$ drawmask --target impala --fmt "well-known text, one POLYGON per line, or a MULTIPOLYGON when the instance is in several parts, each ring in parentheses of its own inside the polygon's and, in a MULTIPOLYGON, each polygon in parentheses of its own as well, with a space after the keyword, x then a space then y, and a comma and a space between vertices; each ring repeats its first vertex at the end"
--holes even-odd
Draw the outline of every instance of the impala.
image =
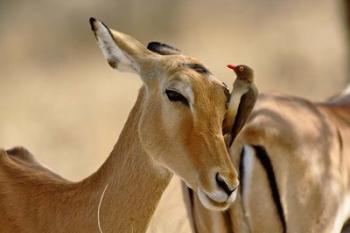
POLYGON ((205 206, 213 210, 225 210, 236 198, 238 184, 237 173, 232 164, 224 141, 223 132, 230 130, 222 126, 223 121, 230 123, 230 119, 225 119, 229 98, 227 88, 219 81, 196 59, 180 54, 168 54, 172 47, 166 48, 158 43, 151 43, 148 49, 135 39, 125 34, 110 29, 101 22, 91 18, 90 23, 98 44, 109 64, 117 70, 133 72, 140 76, 144 84, 140 90, 137 100, 120 135, 119 139, 105 163, 94 174, 79 182, 70 182, 40 165, 25 148, 16 148, 9 150, 0 150, 0 232, 24 232, 28 233, 49 232, 61 233, 73 232, 145 232, 151 217, 163 192, 174 173, 192 189, 199 193, 201 202, 205 206))
POLYGON ((260 94, 256 105, 244 128, 235 140, 230 152, 233 161, 239 168, 240 191, 235 202, 230 209, 222 213, 206 210, 189 189, 186 194, 189 198, 187 204, 188 209, 191 216, 194 232, 201 233, 213 232, 228 233, 287 233, 339 233, 350 216, 350 96, 348 87, 347 91, 327 102, 319 103, 314 103, 304 99, 285 95, 271 94, 260 94))

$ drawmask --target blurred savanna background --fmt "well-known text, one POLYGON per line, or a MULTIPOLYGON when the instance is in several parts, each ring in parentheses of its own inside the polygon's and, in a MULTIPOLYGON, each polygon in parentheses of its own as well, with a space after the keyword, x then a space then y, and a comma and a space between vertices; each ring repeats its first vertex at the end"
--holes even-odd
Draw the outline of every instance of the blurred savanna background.
POLYGON ((276 91, 304 97, 317 101, 325 99, 344 88, 349 80, 348 73, 348 53, 349 49, 344 1, 338 0, 291 0, 287 1, 265 0, 170 1, 158 0, 141 1, 133 0, 107 0, 103 1, 81 0, 60 1, 54 0, 38 0, 34 1, 14 0, 8 1, 0 0, 0 147, 9 148, 18 145, 26 146, 43 163, 70 180, 79 180, 95 171, 107 157, 118 137, 120 131, 135 100, 141 81, 134 75, 118 72, 110 68, 97 47, 88 22, 89 17, 93 16, 103 21, 112 28, 130 34, 145 44, 153 40, 163 41, 173 45, 189 55, 199 58, 217 77, 231 86, 235 75, 224 67, 229 63, 246 63, 255 69, 256 80, 261 92, 276 91))

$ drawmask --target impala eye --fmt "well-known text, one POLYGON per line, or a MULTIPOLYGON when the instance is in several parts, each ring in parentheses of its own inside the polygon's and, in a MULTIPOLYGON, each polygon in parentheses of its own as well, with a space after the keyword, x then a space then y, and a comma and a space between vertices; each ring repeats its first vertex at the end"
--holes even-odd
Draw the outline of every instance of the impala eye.
POLYGON ((167 89, 165 92, 169 100, 173 102, 180 102, 186 105, 187 106, 189 106, 189 103, 187 99, 183 95, 176 91, 167 89))

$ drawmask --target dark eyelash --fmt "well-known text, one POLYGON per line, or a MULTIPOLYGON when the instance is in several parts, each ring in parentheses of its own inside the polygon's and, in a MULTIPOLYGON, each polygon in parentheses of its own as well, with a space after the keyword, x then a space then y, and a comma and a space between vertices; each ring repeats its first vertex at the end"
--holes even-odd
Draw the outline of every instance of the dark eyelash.
POLYGON ((186 105, 187 106, 189 106, 189 103, 187 99, 181 94, 176 91, 167 89, 165 92, 169 100, 173 102, 180 102, 186 105))

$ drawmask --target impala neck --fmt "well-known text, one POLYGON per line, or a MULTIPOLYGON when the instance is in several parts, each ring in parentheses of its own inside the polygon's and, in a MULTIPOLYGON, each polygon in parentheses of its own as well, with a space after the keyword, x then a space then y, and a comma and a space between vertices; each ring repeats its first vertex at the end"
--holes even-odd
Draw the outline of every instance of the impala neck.
POLYGON ((143 148, 140 142, 138 132, 138 125, 141 113, 144 88, 142 88, 139 94, 137 101, 130 114, 118 141, 106 162, 102 166, 95 174, 82 182, 90 189, 90 193, 96 193, 91 197, 96 205, 102 199, 100 210, 100 221, 103 232, 109 232, 113 229, 118 229, 118 232, 130 232, 139 233, 146 231, 148 224, 164 190, 168 184, 172 176, 169 171, 155 163, 143 148), (102 193, 107 185, 106 190, 102 198, 102 193))

